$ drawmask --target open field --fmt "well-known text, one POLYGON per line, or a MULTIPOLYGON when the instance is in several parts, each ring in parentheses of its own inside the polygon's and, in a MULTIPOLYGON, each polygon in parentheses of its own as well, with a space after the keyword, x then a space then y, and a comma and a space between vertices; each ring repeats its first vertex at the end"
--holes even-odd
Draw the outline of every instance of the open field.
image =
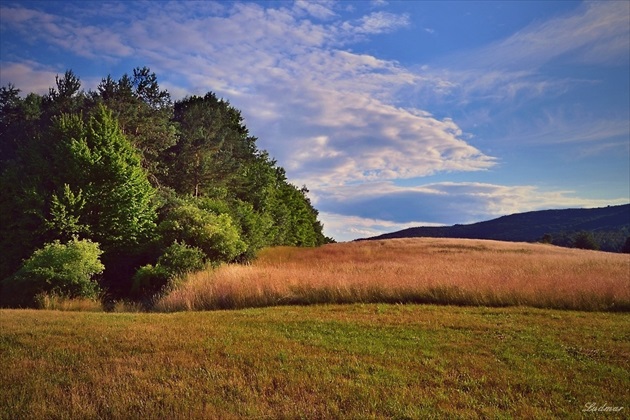
POLYGON ((167 418, 424 418, 627 418, 630 402, 627 391, 630 384, 630 314, 624 313, 565 311, 517 307, 495 308, 421 305, 359 304, 262 308, 231 311, 164 313, 111 313, 16 310, 0 310, 0 419, 102 418, 123 419, 167 418))
POLYGON ((630 311, 630 255, 562 248, 549 245, 475 240, 421 238, 332 244, 317 248, 274 248, 263 251, 257 261, 248 266, 227 265, 217 270, 191 274, 185 283, 157 302, 156 309, 162 311, 244 308, 291 304, 338 303, 429 303, 502 307, 511 306, 583 310, 630 311))

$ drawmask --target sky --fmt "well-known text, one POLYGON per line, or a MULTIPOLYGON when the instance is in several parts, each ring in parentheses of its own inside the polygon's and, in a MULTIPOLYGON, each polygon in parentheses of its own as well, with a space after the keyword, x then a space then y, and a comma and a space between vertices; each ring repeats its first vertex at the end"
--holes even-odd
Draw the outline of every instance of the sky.
POLYGON ((613 0, 597 2, 569 1, 262 1, 258 2, 130 1, 114 2, 94 1, 0 1, 0 85, 13 84, 24 93, 45 93, 68 68, 80 77, 84 90, 94 89, 107 74, 116 79, 138 67, 148 66, 175 100, 212 91, 240 110, 250 133, 258 138, 258 148, 267 150, 287 172, 288 180, 299 187, 306 185, 327 235, 341 242, 412 227, 473 223, 514 213, 553 208, 599 207, 630 203, 630 2, 613 0))

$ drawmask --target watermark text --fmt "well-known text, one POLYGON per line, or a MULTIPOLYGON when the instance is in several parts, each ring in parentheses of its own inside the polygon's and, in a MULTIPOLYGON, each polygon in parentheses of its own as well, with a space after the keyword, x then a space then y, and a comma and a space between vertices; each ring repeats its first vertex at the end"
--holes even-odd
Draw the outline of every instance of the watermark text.
POLYGON ((587 402, 584 407, 583 412, 616 412, 614 413, 620 412, 625 408, 621 406, 611 406, 606 403, 600 404, 593 402, 587 402))

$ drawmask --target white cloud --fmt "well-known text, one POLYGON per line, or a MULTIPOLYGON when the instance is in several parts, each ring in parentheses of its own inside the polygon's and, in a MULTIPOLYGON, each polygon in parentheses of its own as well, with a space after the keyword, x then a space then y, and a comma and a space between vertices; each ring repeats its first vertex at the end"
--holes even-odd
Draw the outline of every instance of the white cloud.
POLYGON ((388 1, 384 0, 371 0, 371 5, 374 7, 382 7, 388 5, 388 1))
MULTIPOLYGON (((168 16, 154 10, 144 21, 137 21, 131 29, 129 39, 136 51, 155 60, 161 69, 157 74, 174 74, 185 77, 199 94, 211 90, 226 96, 234 105, 243 110, 249 127, 261 139, 260 143, 288 169, 291 177, 310 186, 336 184, 365 179, 390 179, 425 175, 439 171, 481 170, 493 166, 494 160, 466 142, 466 136, 452 120, 438 120, 425 111, 402 108, 393 105, 398 91, 423 83, 431 83, 394 62, 337 48, 355 33, 367 34, 389 31, 408 24, 408 16, 380 12, 372 13, 353 23, 336 21, 329 24, 316 24, 291 9, 266 9, 258 5, 236 3, 226 15, 194 20, 170 12, 168 16)), ((303 9, 304 4, 298 3, 296 7, 303 9)))
POLYGON ((0 69, 0 86, 7 86, 9 83, 21 90, 23 95, 30 93, 47 94, 51 86, 54 86, 55 77, 59 72, 34 62, 26 61, 17 63, 15 62, 2 62, 0 69))
POLYGON ((359 34, 377 34, 391 32, 403 27, 409 26, 410 21, 409 16, 405 14, 401 15, 385 12, 374 12, 370 14, 362 17, 355 23, 346 22, 342 27, 350 32, 353 32, 359 34))
POLYGON ((337 16, 333 9, 334 2, 330 1, 320 1, 316 2, 312 0, 296 0, 294 4, 294 9, 304 11, 316 18, 323 19, 327 19, 337 16))
POLYGON ((32 43, 44 42, 49 43, 77 55, 89 58, 96 58, 108 60, 131 55, 134 51, 125 42, 118 31, 94 25, 86 25, 77 20, 32 9, 28 9, 21 7, 4 7, 0 8, 3 24, 20 33, 24 38, 32 43))
POLYGON ((439 224, 435 224, 418 221, 403 223, 398 223, 390 221, 371 218, 364 218, 357 216, 350 216, 324 212, 321 212, 319 216, 324 225, 326 234, 341 242, 354 240, 354 239, 371 237, 408 228, 420 226, 442 226, 439 224))
POLYGON ((547 20, 535 22, 506 38, 475 49, 458 52, 441 58, 428 65, 423 65, 418 71, 429 83, 418 85, 413 92, 426 105, 447 104, 460 107, 472 104, 486 103, 514 105, 531 99, 545 97, 557 97, 576 87, 597 83, 598 80, 571 77, 571 73, 578 65, 604 66, 628 65, 630 46, 630 2, 620 1, 586 2, 573 11, 547 20), (553 66, 553 73, 547 73, 545 66, 553 66))

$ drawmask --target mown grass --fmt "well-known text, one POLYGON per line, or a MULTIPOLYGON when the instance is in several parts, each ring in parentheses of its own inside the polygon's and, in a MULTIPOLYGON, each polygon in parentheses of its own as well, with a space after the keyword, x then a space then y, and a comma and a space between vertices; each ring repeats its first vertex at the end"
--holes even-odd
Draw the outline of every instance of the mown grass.
POLYGON ((171 419, 290 418, 545 418, 626 418, 630 409, 630 314, 620 313, 584 312, 521 308, 497 308, 420 305, 358 304, 267 308, 231 311, 164 313, 110 313, 15 310, 0 310, 0 419, 100 418, 125 419, 165 418, 171 419), (624 408, 617 412, 595 413, 582 411, 590 405, 624 408))
POLYGON ((162 311, 227 309, 293 304, 297 305, 335 303, 427 303, 500 307, 517 306, 595 311, 630 311, 630 255, 562 248, 548 245, 475 240, 419 238, 334 244, 312 249, 282 247, 265 250, 253 264, 248 266, 228 265, 216 270, 194 273, 156 303, 155 310, 162 311))

